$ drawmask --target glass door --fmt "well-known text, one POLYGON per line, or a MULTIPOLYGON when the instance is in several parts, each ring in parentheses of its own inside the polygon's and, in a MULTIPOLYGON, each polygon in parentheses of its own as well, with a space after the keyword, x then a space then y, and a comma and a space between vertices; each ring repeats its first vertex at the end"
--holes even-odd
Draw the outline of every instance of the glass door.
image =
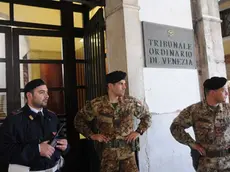
POLYGON ((15 100, 19 108, 25 105, 25 99, 23 89, 26 83, 31 80, 39 78, 43 79, 46 83, 49 90, 49 95, 48 108, 53 111, 59 115, 65 115, 64 88, 64 65, 62 49, 62 34, 58 31, 50 31, 23 29, 13 28, 14 40, 14 57, 15 72, 14 70, 17 88, 16 86, 16 95, 15 100))

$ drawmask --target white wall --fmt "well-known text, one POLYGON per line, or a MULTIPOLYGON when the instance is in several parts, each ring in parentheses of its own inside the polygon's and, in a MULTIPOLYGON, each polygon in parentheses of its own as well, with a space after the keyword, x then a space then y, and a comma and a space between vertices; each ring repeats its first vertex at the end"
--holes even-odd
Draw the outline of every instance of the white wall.
MULTIPOLYGON (((189 149, 183 145, 178 143, 172 136, 168 127, 169 127, 172 121, 178 114, 176 113, 164 113, 166 114, 156 115, 155 114, 152 126, 148 132, 148 141, 145 149, 149 154, 149 166, 148 170, 144 164, 141 164, 142 168, 141 172, 194 172, 192 165, 192 161, 190 157, 189 158, 190 150, 191 149, 189 149)), ((191 132, 191 128, 189 131, 191 132)))
POLYGON ((141 21, 145 21, 168 25, 173 26, 181 27, 185 28, 192 29, 192 22, 190 2, 189 0, 178 0, 175 2, 173 4, 171 0, 160 0, 162 1, 156 0, 139 0, 140 10, 140 19, 141 21))
POLYGON ((198 81, 197 70, 189 69, 176 69, 154 68, 144 68, 144 74, 145 96, 147 101, 151 112, 158 113, 165 113, 174 112, 178 110, 181 110, 187 106, 195 102, 199 101, 200 96, 199 89, 199 85, 198 81))
MULTIPOLYGON (((171 135, 169 128, 173 119, 178 115, 178 110, 181 110, 187 106, 200 100, 199 83, 197 70, 191 69, 178 69, 156 68, 144 68, 144 74, 145 96, 151 112, 153 112, 153 122, 151 127, 148 131, 146 135, 141 138, 141 147, 142 149, 140 153, 140 160, 141 172, 167 172, 171 171, 180 172, 194 172, 188 147, 177 142, 171 135), (147 161, 145 158, 147 154, 147 161)), ((145 21, 179 27, 183 28, 192 29, 192 22, 190 2, 189 0, 178 0, 174 3, 170 0, 163 0, 159 1, 155 0, 139 0, 140 10, 140 20, 145 21)), ((190 128, 189 133, 194 134, 190 128)))

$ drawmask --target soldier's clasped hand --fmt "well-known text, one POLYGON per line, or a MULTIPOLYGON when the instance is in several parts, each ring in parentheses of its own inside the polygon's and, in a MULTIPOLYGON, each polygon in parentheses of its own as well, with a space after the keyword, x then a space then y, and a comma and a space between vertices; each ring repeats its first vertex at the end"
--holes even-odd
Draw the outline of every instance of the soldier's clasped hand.
POLYGON ((90 136, 91 139, 99 142, 103 142, 107 143, 110 139, 105 136, 101 134, 94 134, 90 136))
POLYGON ((196 144, 191 144, 190 146, 194 149, 196 150, 201 154, 199 155, 206 156, 206 153, 205 149, 198 144, 194 143, 196 144))
POLYGON ((128 143, 129 143, 137 139, 137 136, 138 138, 140 134, 137 132, 134 131, 130 133, 125 139, 127 142, 128 143))

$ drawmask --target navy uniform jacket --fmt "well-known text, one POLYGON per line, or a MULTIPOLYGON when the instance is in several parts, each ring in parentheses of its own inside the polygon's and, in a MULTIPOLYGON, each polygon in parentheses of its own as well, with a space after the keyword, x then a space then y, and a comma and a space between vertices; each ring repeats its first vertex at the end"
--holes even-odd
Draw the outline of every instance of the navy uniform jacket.
POLYGON ((11 115, 6 117, 0 129, 1 133, 0 138, 1 136, 0 145, 0 161, 10 164, 18 164, 28 166, 33 170, 42 170, 47 169, 53 167, 60 157, 61 151, 57 149, 55 151, 51 158, 51 159, 44 157, 40 156, 39 149, 39 143, 48 140, 52 137, 53 133, 51 132, 57 132, 59 125, 59 121, 56 115, 52 112, 44 108, 43 107, 44 121, 42 126, 41 119, 35 112, 31 111, 28 105, 25 106, 11 115))

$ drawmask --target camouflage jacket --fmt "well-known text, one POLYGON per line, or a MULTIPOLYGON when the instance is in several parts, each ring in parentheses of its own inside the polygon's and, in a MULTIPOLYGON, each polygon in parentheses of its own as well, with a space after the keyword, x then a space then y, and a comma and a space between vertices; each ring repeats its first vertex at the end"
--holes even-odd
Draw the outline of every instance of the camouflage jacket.
POLYGON ((88 137, 93 134, 95 134, 89 126, 88 122, 96 118, 96 125, 98 132, 106 136, 111 139, 122 139, 133 131, 134 123, 133 118, 134 116, 140 120, 139 124, 138 129, 142 130, 143 132, 147 130, 151 123, 151 116, 147 108, 141 104, 138 100, 134 98, 129 96, 125 96, 119 100, 118 104, 114 107, 109 101, 107 95, 100 97, 96 98, 91 101, 87 102, 85 106, 79 111, 75 117, 74 122, 75 127, 78 132, 82 134, 86 137, 88 137))
POLYGON ((207 150, 217 150, 224 149, 230 145, 230 108, 229 104, 224 103, 220 104, 216 107, 212 107, 207 104, 206 101, 203 101, 192 105, 186 108, 176 117, 171 125, 170 129, 172 134, 176 140, 183 144, 188 145, 195 142, 200 144, 207 150), (184 130, 192 126, 193 126, 196 141, 184 130))

